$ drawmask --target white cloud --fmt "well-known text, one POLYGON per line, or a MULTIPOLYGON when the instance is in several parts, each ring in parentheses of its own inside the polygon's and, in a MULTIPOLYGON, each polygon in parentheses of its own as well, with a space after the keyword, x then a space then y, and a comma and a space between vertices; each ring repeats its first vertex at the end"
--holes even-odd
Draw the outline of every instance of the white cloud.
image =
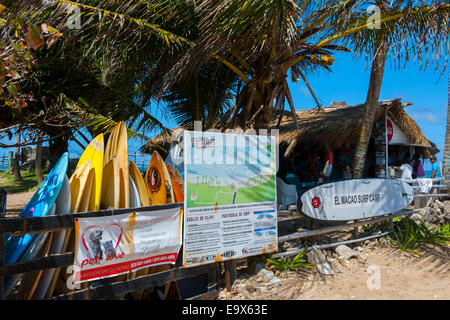
POLYGON ((440 117, 435 113, 428 111, 414 111, 410 113, 410 115, 417 123, 417 121, 434 124, 441 124, 442 122, 442 118, 440 117))

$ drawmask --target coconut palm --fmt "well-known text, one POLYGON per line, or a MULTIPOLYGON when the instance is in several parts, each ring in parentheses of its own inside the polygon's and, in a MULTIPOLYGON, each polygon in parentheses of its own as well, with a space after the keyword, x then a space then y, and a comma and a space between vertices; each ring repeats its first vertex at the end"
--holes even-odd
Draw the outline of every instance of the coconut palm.
POLYGON ((445 144, 444 149, 443 166, 442 171, 444 176, 449 176, 450 174, 450 69, 449 67, 448 88, 448 98, 447 119, 446 129, 445 144))
MULTIPOLYGON (((115 76, 128 78, 141 108, 134 109, 136 118, 146 110, 150 100, 160 98, 161 91, 172 101, 179 101, 180 95, 169 95, 186 86, 186 79, 194 79, 213 59, 232 70, 239 79, 236 85, 234 106, 224 116, 218 110, 217 100, 212 99, 214 112, 208 111, 209 116, 216 114, 223 119, 222 127, 264 128, 283 107, 286 99, 295 118, 295 109, 287 80, 288 74, 294 82, 301 78, 308 84, 306 78, 313 71, 319 69, 329 70, 333 62, 332 54, 338 51, 348 51, 347 44, 356 52, 374 53, 378 48, 380 33, 367 28, 370 15, 364 10, 371 1, 351 0, 342 1, 338 0, 320 1, 265 0, 251 1, 244 0, 162 1, 147 1, 139 0, 123 2, 111 0, 81 0, 77 1, 57 0, 52 2, 40 0, 33 10, 32 20, 37 21, 43 17, 52 22, 60 29, 64 29, 68 7, 80 8, 84 21, 83 28, 75 30, 64 30, 66 47, 73 41, 84 44, 86 50, 85 57, 98 60, 99 52, 107 63, 101 64, 106 78, 115 76)), ((403 5, 384 13, 378 22, 385 26, 382 30, 388 37, 390 47, 400 59, 401 51, 412 43, 417 44, 413 51, 416 56, 421 56, 423 47, 417 48, 419 42, 435 49, 439 46, 443 37, 431 40, 430 35, 446 33, 448 21, 445 17, 449 10, 448 1, 434 2, 429 5, 404 0, 403 5), (432 19, 442 23, 442 28, 429 28, 432 19), (400 37, 406 35, 405 41, 400 43, 400 37)), ((199 100, 190 94, 191 107, 178 108, 178 103, 174 104, 182 122, 192 119, 202 119, 201 113, 192 111, 192 105, 200 105, 199 100), (182 113, 192 113, 187 118, 182 113)), ((20 1, 20 12, 31 12, 30 3, 26 9, 20 1)), ((194 86, 193 92, 203 92, 194 86)), ((144 122, 156 120, 149 118, 144 122)))
MULTIPOLYGON (((397 28, 388 25, 380 24, 378 29, 372 29, 375 37, 371 45, 363 49, 361 44, 368 43, 358 35, 350 40, 356 48, 361 47, 360 51, 364 50, 364 55, 371 51, 373 55, 369 86, 365 104, 365 112, 361 123, 361 127, 354 153, 353 164, 353 177, 358 178, 362 177, 368 147, 375 118, 377 112, 386 60, 390 49, 394 59, 408 61, 408 52, 412 51, 421 63, 424 58, 428 60, 428 56, 422 58, 422 45, 425 51, 434 51, 434 56, 439 56, 442 52, 442 47, 448 40, 448 4, 441 1, 424 4, 418 1, 398 0, 389 3, 383 0, 376 0, 375 2, 380 11, 381 15, 397 15, 401 12, 405 11, 405 18, 400 19, 397 28), (422 14, 416 15, 416 11, 422 14), (409 15, 415 19, 410 19, 409 15)), ((438 58, 436 62, 438 63, 442 60, 438 58)))

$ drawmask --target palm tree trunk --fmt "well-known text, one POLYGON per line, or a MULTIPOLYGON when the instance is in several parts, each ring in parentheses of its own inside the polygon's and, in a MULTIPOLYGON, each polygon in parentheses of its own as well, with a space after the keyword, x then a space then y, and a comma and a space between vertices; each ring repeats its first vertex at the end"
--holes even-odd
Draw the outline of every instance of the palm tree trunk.
POLYGON ((442 171, 444 176, 448 176, 450 173, 450 67, 449 69, 448 90, 448 101, 447 118, 446 133, 445 140, 444 153, 443 162, 443 166, 442 171))
POLYGON ((372 66, 368 92, 366 99, 364 115, 362 121, 360 132, 353 157, 353 178, 361 178, 363 175, 364 167, 366 160, 367 151, 372 131, 372 129, 378 107, 378 103, 383 79, 385 64, 389 47, 387 43, 384 41, 377 46, 377 50, 374 56, 372 66))
MULTIPOLYGON (((20 170, 19 159, 20 151, 20 147, 18 146, 17 145, 13 161, 13 166, 12 171, 14 179, 14 181, 21 181, 24 179, 21 177, 20 170)), ((16 144, 19 144, 20 142, 20 130, 17 130, 16 137, 16 144)))
POLYGON ((35 168, 35 174, 37 183, 40 184, 43 182, 42 172, 41 168, 42 156, 42 143, 43 142, 39 141, 36 146, 35 168))

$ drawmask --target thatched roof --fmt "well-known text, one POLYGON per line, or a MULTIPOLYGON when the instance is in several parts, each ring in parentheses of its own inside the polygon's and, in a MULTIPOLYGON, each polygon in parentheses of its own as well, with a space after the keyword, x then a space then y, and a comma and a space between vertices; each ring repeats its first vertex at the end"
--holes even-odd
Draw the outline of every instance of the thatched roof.
POLYGON ((141 147, 140 150, 143 153, 151 153, 155 150, 160 153, 162 157, 165 157, 170 148, 173 143, 175 138, 185 129, 181 127, 176 128, 171 130, 163 134, 158 135, 149 142, 148 142, 141 147))
MULTIPOLYGON (((299 126, 298 133, 291 112, 284 111, 282 119, 279 127, 279 141, 281 146, 286 148, 284 155, 288 157, 293 153, 297 145, 313 146, 317 150, 321 149, 325 150, 329 147, 336 148, 342 146, 347 140, 354 141, 359 133, 361 123, 364 111, 364 104, 350 106, 343 102, 334 102, 329 107, 324 107, 320 110, 316 109, 300 110, 296 111, 297 122, 299 126)), ((435 145, 425 137, 417 124, 403 109, 412 103, 402 103, 400 99, 388 100, 380 101, 376 119, 382 118, 387 107, 389 116, 402 131, 413 145, 418 146, 423 156, 428 157, 439 152, 435 145)), ((184 128, 178 127, 169 133, 161 134, 151 140, 153 144, 148 143, 140 148, 142 153, 151 153, 153 150, 158 150, 164 156, 162 148, 168 151, 173 141, 173 137, 176 137, 184 128), (161 147, 156 149, 153 143, 161 147)), ((268 127, 272 129, 277 127, 280 115, 276 115, 268 127)))
MULTIPOLYGON (((291 112, 284 112, 279 129, 279 139, 280 145, 286 147, 285 156, 291 156, 296 146, 301 144, 312 146, 317 149, 326 149, 329 147, 336 148, 341 146, 347 141, 355 141, 359 132, 364 112, 364 104, 350 106, 345 104, 345 102, 337 102, 327 107, 323 107, 320 111, 318 109, 296 110, 296 117, 299 128, 298 133, 291 112)), ((433 154, 439 152, 435 145, 426 138, 417 124, 403 109, 412 103, 403 104, 400 99, 380 101, 376 119, 380 119, 384 114, 384 110, 387 109, 387 114, 402 131, 412 144, 422 148, 420 150, 425 157, 429 157, 433 154)), ((279 115, 270 124, 269 128, 276 128, 279 120, 279 115)))

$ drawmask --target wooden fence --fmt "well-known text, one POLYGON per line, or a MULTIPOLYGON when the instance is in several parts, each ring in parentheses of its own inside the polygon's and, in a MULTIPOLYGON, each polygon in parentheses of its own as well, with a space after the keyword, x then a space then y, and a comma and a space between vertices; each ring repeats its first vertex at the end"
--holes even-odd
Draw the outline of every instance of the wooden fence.
MULTIPOLYGON (((125 209, 114 209, 65 215, 56 215, 41 217, 4 217, 6 206, 6 194, 2 195, 0 188, 0 293, 3 293, 3 280, 5 276, 73 265, 74 257, 74 252, 47 255, 49 256, 39 257, 31 261, 17 263, 9 265, 4 265, 4 237, 6 233, 19 236, 29 233, 51 232, 66 229, 73 229, 75 218, 83 218, 105 216, 143 211, 154 211, 182 207, 185 203, 179 203, 164 205, 125 209)), ((189 299, 213 299, 217 297, 218 291, 218 282, 222 276, 220 263, 215 263, 189 268, 182 268, 177 260, 175 267, 169 270, 119 282, 107 283, 96 283, 84 289, 50 298, 54 300, 61 299, 103 299, 122 295, 131 292, 164 285, 168 283, 204 275, 208 277, 208 285, 206 291, 193 297, 185 297, 189 299)), ((354 232, 354 239, 311 247, 306 249, 334 247, 340 244, 354 243, 384 236, 392 232, 392 221, 395 217, 412 214, 415 210, 411 209, 373 218, 357 221, 350 221, 339 225, 305 231, 279 237, 278 242, 290 241, 296 239, 311 237, 347 229, 354 229, 360 226, 372 224, 387 220, 391 221, 391 231, 373 236, 358 238, 358 233, 354 232)), ((236 264, 234 259, 223 262, 225 283, 229 291, 236 276, 236 264)), ((280 212, 278 223, 290 222, 294 219, 305 219, 302 215, 285 212, 280 212)), ((298 250, 273 254, 273 258, 296 254, 304 248, 298 248, 298 250)))

